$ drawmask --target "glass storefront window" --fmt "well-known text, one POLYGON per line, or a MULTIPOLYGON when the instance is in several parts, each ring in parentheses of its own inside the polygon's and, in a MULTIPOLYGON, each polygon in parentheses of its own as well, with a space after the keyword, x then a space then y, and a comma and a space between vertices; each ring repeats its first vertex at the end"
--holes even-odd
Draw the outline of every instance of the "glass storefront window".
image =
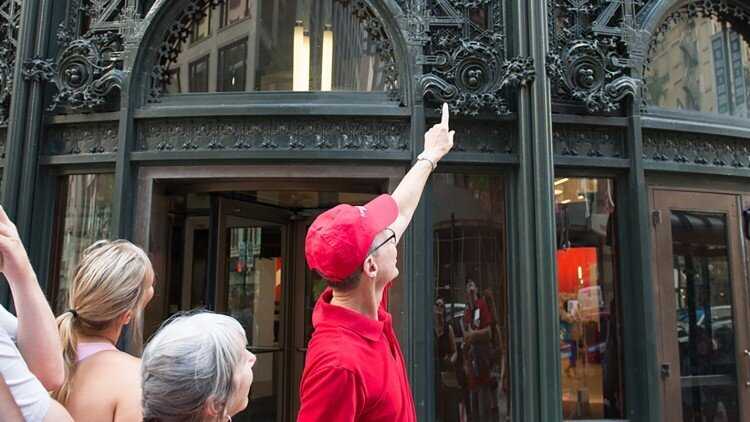
POLYGON ((557 280, 560 332, 560 351, 563 415, 565 420, 623 418, 620 351, 621 347, 621 325, 618 294, 619 286, 616 268, 617 252, 615 245, 615 211, 614 183, 608 179, 574 178, 560 178, 555 181, 556 226, 558 247, 557 252, 557 280))
POLYGON ((280 0, 276 2, 264 2, 256 0, 230 0, 215 13, 210 13, 194 25, 191 34, 191 42, 179 46, 180 54, 170 66, 169 80, 164 87, 165 93, 246 91, 385 91, 385 65, 378 52, 381 43, 370 38, 366 27, 359 20, 351 5, 333 0, 300 3, 292 0, 280 0), (227 45, 232 45, 231 58, 226 50, 226 59, 212 59, 200 63, 206 67, 195 73, 193 64, 203 57, 216 57, 227 45), (225 81, 233 78, 237 82, 228 89, 225 81), (212 82, 205 84, 206 89, 192 89, 196 86, 203 87, 204 78, 212 82), (241 39, 246 40, 244 44, 234 44, 241 39), (221 29, 211 32, 212 25, 221 29))
POLYGON ((433 336, 434 351, 436 420, 441 422, 466 421, 506 421, 510 414, 509 392, 506 245, 506 234, 503 179, 499 176, 452 173, 433 175, 432 218, 434 271, 433 298, 434 331, 433 336))
POLYGON ((646 98, 649 104, 666 108, 715 113, 746 118, 750 116, 749 104, 750 100, 750 43, 728 23, 709 17, 694 17, 676 23, 667 31, 659 37, 650 55, 650 63, 646 72, 647 90, 646 98))
POLYGON ((62 230, 57 235, 59 239, 58 243, 56 279, 52 284, 55 289, 55 315, 66 311, 69 286, 73 278, 75 269, 84 250, 97 240, 111 238, 111 224, 114 178, 114 174, 81 174, 65 176, 60 183, 62 198, 61 220, 58 227, 62 230))

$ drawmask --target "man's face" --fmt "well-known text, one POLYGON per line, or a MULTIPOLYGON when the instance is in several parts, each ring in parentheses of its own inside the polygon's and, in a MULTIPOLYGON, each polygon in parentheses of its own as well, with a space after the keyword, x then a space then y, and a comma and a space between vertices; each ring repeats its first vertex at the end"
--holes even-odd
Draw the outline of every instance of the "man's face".
POLYGON ((476 284, 472 281, 468 281, 466 285, 466 290, 467 294, 470 298, 474 298, 475 297, 477 292, 477 288, 476 284))
POLYGON ((397 250, 395 234, 390 228, 387 228, 376 236, 373 242, 373 248, 377 248, 371 255, 373 260, 378 268, 377 280, 381 282, 387 283, 395 279, 399 274, 397 266, 397 250))

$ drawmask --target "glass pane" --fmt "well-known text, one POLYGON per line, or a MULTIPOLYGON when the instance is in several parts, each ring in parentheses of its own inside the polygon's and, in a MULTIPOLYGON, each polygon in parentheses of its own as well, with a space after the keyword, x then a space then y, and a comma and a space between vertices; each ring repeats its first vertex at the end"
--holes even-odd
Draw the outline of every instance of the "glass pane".
POLYGON ((736 385, 736 360, 734 348, 734 336, 731 280, 728 254, 726 218, 724 214, 672 211, 671 219, 674 265, 674 294, 676 305, 676 326, 678 337, 684 421, 739 421, 736 385))
POLYGON ((454 173, 433 175, 432 218, 434 275, 433 286, 433 341, 434 355, 436 420, 441 422, 456 421, 506 421, 510 414, 508 352, 507 285, 504 200, 504 180, 499 176, 454 173))
POLYGON ((556 257, 560 340, 561 378, 563 417, 568 420, 615 418, 623 418, 623 400, 621 380, 621 327, 619 305, 619 286, 616 267, 617 263, 614 184, 610 179, 558 178, 554 185, 557 239, 558 247, 556 257))
MULTIPOLYGON (((204 89, 193 89, 193 86, 203 86, 203 77, 214 79, 227 67, 216 61, 206 61, 201 72, 195 72, 187 66, 200 57, 217 55, 224 48, 239 39, 248 39, 242 57, 243 67, 234 70, 243 72, 244 82, 239 89, 246 91, 385 91, 384 65, 378 53, 379 42, 371 39, 366 29, 359 21, 351 5, 334 0, 303 2, 288 0, 269 2, 247 0, 243 1, 229 1, 227 13, 213 13, 196 24, 192 34, 193 42, 179 46, 180 53, 169 68, 185 70, 181 84, 178 73, 169 72, 169 81, 164 88, 166 93, 191 92, 222 92, 222 84, 204 89), (238 24, 210 33, 210 19, 236 19, 238 24), (199 82, 194 82, 193 78, 200 78, 199 82)), ((240 59, 233 59, 230 63, 239 63, 240 59)))
POLYGON ((114 174, 84 174, 67 176, 63 180, 63 185, 67 193, 64 201, 61 241, 59 245, 59 270, 57 276, 57 290, 55 300, 55 313, 60 314, 67 309, 68 290, 81 255, 84 250, 97 240, 111 238, 111 222, 114 178, 114 174))
POLYGON ((222 7, 222 26, 230 25, 239 21, 248 16, 249 8, 249 0, 228 0, 222 7))
POLYGON ((218 90, 223 92, 228 91, 245 91, 246 64, 247 48, 247 40, 243 40, 220 50, 219 55, 219 73, 218 90))
POLYGON ((653 105, 668 108, 690 110, 744 117, 749 117, 748 106, 750 79, 750 44, 730 24, 711 17, 691 17, 690 19, 677 21, 670 30, 660 36, 650 56, 650 64, 646 73, 647 87, 647 101, 653 105))
MULTIPOLYGON (((209 57, 206 56, 190 64, 189 69, 190 75, 189 80, 190 88, 190 92, 207 92, 209 88, 208 85, 209 72, 208 68, 209 64, 209 57)), ((168 89, 174 89, 173 87, 168 89)))
POLYGON ((234 227, 228 229, 228 256, 225 262, 228 276, 228 313, 242 324, 246 331, 249 346, 259 353, 257 366, 251 394, 252 403, 247 410, 232 419, 237 421, 262 420, 275 421, 278 402, 276 385, 279 381, 280 372, 274 368, 276 351, 281 345, 280 333, 282 282, 281 227, 273 225, 250 227, 234 227))
POLYGON ((208 38, 210 35, 211 15, 210 10, 207 15, 201 18, 200 20, 193 24, 191 35, 191 44, 201 40, 208 38))

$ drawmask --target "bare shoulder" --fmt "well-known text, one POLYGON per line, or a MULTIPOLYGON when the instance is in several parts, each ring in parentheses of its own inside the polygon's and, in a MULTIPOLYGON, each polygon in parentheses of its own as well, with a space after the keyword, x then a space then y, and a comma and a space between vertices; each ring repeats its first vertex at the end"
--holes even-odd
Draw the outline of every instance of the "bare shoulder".
POLYGON ((118 351, 104 351, 91 356, 80 363, 75 373, 72 384, 71 396, 66 406, 75 420, 110 420, 123 401, 129 403, 140 399, 140 360, 126 353, 118 351))
POLYGON ((140 359, 121 351, 103 351, 92 356, 81 363, 78 369, 76 376, 85 374, 90 375, 94 379, 105 380, 108 382, 116 379, 121 387, 123 383, 132 384, 140 384, 140 359))

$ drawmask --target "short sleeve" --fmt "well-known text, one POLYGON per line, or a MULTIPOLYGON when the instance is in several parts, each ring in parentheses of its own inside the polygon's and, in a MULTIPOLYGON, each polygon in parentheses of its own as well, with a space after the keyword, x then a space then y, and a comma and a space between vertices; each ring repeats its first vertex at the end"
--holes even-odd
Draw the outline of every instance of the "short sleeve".
POLYGON ((9 337, 15 341, 17 334, 17 329, 18 323, 16 317, 8 311, 0 304, 0 330, 4 331, 9 337))
POLYGON ((360 383, 352 372, 344 368, 338 367, 324 367, 306 373, 300 386, 300 410, 297 420, 299 422, 315 422, 319 421, 332 422, 352 422, 357 420, 361 415, 366 400, 360 383))
POLYGON ((0 374, 7 384, 17 404, 20 408, 27 422, 42 422, 50 406, 51 398, 41 383, 31 372, 22 357, 15 343, 5 330, 0 330, 0 374))

